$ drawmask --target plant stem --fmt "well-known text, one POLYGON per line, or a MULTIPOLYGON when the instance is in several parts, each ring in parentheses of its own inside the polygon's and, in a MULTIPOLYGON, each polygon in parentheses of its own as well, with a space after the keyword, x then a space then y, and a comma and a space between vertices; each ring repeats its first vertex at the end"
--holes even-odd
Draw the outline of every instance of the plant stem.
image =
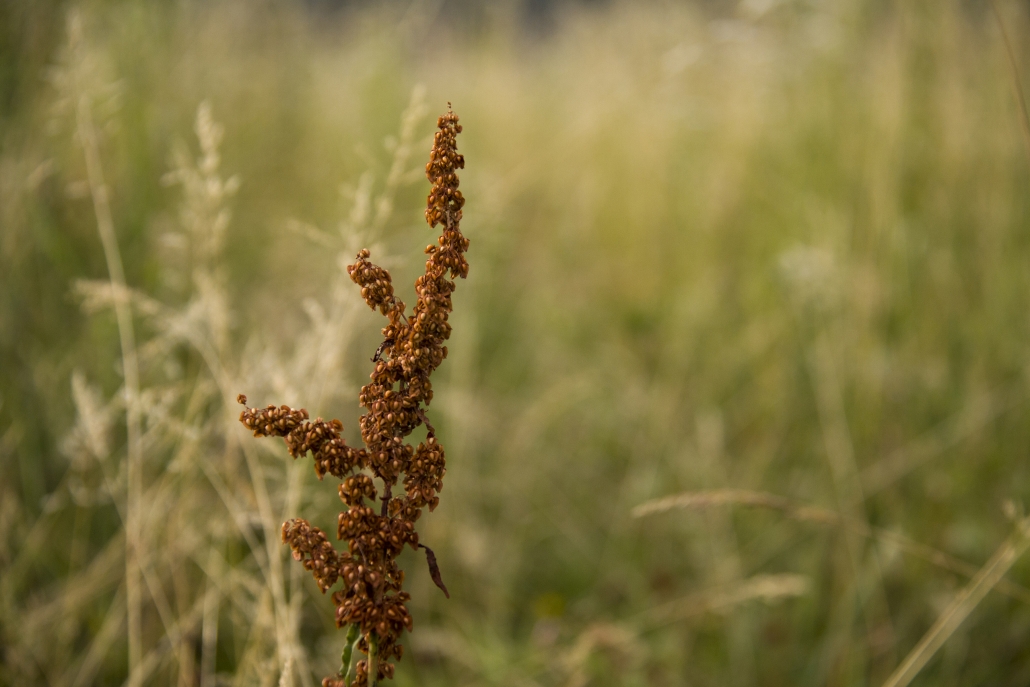
POLYGON ((360 629, 358 624, 351 624, 347 635, 346 642, 341 658, 341 668, 339 673, 344 679, 346 685, 349 685, 353 676, 353 669, 351 665, 351 661, 354 644, 356 643, 360 635, 360 629))
POLYGON ((369 646, 368 675, 368 683, 370 687, 376 687, 378 675, 378 638, 374 632, 369 634, 368 639, 369 646))
POLYGON ((1030 520, 1023 520, 1018 523, 1016 533, 999 548, 968 585, 959 592, 933 625, 884 684, 883 687, 907 687, 932 657, 945 643, 983 599, 1002 579, 1015 562, 1030 548, 1030 520))

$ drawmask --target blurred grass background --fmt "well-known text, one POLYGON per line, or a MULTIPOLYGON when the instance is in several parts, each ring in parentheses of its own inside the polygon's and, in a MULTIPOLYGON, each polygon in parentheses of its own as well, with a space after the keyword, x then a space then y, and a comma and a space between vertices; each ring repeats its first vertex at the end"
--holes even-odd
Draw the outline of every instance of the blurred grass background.
MULTIPOLYGON (((317 483, 308 461, 291 462, 281 446, 251 439, 236 423, 238 391, 254 404, 287 403, 340 419, 355 442, 358 394, 382 321, 366 309, 340 266, 364 245, 393 272, 402 296, 422 266, 425 161, 435 118, 451 101, 461 118, 470 276, 455 293, 454 331, 431 411, 450 463, 440 508, 420 521, 423 540, 436 550, 452 600, 435 591, 421 557, 404 554, 415 622, 396 685, 880 685, 1011 531, 1029 490, 1030 176, 1012 65, 987 2, 798 1, 541 3, 96 2, 5 2, 0 21, 0 684, 314 685, 336 668, 344 634, 333 629, 331 603, 277 542, 279 523, 298 514, 331 531, 339 505, 333 485, 317 483), (844 516, 851 528, 733 504, 633 516, 634 506, 675 493, 724 489, 763 491, 844 516), (111 287, 84 152, 95 142, 130 295, 111 287), (116 305, 132 307, 141 387, 126 397, 116 305), (127 410, 141 416, 142 471, 135 517, 129 499, 127 410), (132 576, 141 575, 141 657, 129 657, 126 620, 132 576), (139 518, 139 551, 125 543, 131 517, 139 518)), ((1030 565, 1020 561, 912 683, 924 685, 1030 684, 1030 565)), ((1030 74, 1027 4, 998 0, 1020 75, 1030 74)))

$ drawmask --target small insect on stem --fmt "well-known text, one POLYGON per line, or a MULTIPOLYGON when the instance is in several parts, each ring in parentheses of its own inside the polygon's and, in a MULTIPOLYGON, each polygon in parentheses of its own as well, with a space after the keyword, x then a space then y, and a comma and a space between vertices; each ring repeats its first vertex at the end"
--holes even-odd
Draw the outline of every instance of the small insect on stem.
POLYGON ((379 346, 375 352, 374 356, 371 358, 371 362, 376 363, 380 361, 383 353, 386 348, 393 345, 394 341, 391 339, 387 339, 382 342, 379 346))

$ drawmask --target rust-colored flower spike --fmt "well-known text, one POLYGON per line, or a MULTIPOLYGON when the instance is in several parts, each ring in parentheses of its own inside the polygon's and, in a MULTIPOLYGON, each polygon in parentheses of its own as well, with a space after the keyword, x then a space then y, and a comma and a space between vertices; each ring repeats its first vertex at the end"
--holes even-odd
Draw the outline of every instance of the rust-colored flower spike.
MULTIPOLYGON (((257 436, 282 436, 292 457, 311 453, 319 480, 328 473, 342 480, 338 494, 347 507, 338 517, 337 537, 348 542, 347 550, 338 553, 323 531, 300 518, 283 523, 282 537, 298 560, 311 572, 323 593, 341 581, 343 586, 332 594, 338 627, 351 627, 340 674, 323 679, 323 687, 363 687, 394 675, 393 659, 401 659, 400 633, 413 627, 406 603, 411 597, 402 590, 403 576, 395 561, 405 545, 425 549, 433 581, 446 593, 433 552, 420 543, 414 525, 425 507, 431 511, 437 507, 445 473, 445 455, 425 412, 433 397, 430 376, 446 357, 454 279, 467 277, 469 267, 464 255, 470 243, 459 230, 464 202, 455 170, 464 168, 464 158, 456 150, 456 135, 462 131, 456 115, 450 111, 440 117, 426 173, 432 184, 425 214, 430 227, 443 226, 436 245, 427 246, 425 272, 415 281, 416 301, 412 314, 405 314, 405 304, 395 297, 389 271, 370 262, 369 250, 361 250, 347 271, 371 309, 378 309, 389 320, 382 331, 384 341, 374 355, 371 381, 361 389, 359 400, 367 412, 359 419, 364 448, 349 447, 341 437, 342 425, 338 420, 311 422, 306 410, 270 405, 265 408, 245 408, 239 419, 257 436), (422 423, 427 426, 427 438, 415 447, 404 439, 422 423), (349 667, 353 644, 369 658, 349 667), (394 495, 394 488, 403 474, 403 494, 394 495)), ((241 395, 238 401, 246 407, 246 397, 241 395)))

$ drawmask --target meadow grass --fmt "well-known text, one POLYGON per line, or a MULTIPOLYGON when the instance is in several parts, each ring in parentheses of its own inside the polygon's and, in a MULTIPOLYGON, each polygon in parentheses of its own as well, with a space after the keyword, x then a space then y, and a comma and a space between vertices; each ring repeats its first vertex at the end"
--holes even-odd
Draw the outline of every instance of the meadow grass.
POLYGON ((348 441, 358 443, 356 399, 381 327, 344 270, 366 244, 404 287, 422 271, 424 177, 434 114, 450 100, 463 119, 465 222, 473 269, 456 296, 449 356, 434 379, 433 423, 448 451, 447 492, 420 534, 434 545, 452 599, 437 593, 422 560, 403 554, 415 625, 396 685, 1024 685, 1030 682, 1030 576, 1021 504, 1030 488, 1028 402, 1030 170, 1015 84, 1030 77, 1025 8, 999 0, 1012 59, 989 7, 957 2, 880 2, 698 4, 624 3, 556 11, 550 29, 525 29, 514 5, 398 4, 333 12, 314 4, 81 3, 13 6, 3 44, 0 204, 0 684, 310 685, 338 668, 341 640, 308 573, 288 561, 278 527, 298 511, 330 530, 340 503, 303 462, 292 462, 280 445, 253 441, 236 420, 238 391, 342 419, 348 441))

